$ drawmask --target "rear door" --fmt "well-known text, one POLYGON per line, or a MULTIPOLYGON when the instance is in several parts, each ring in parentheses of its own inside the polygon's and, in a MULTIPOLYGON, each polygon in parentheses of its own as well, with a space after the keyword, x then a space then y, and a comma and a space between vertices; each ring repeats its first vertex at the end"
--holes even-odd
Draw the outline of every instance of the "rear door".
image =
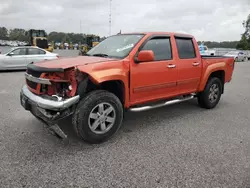
POLYGON ((155 56, 155 60, 151 62, 145 62, 135 63, 132 58, 130 70, 130 77, 131 75, 130 84, 130 101, 132 105, 137 103, 144 102, 167 97, 173 95, 176 91, 177 71, 174 59, 173 60, 173 55, 170 36, 152 36, 147 40, 140 46, 139 51, 144 50, 152 50, 155 56))
POLYGON ((201 57, 199 53, 195 53, 199 51, 199 50, 197 45, 193 45, 197 42, 192 38, 179 36, 175 36, 175 40, 177 48, 178 56, 178 75, 177 84, 178 92, 180 92, 180 94, 189 93, 197 91, 197 89, 199 85, 202 72, 202 66, 201 57))
POLYGON ((26 63, 27 61, 26 56, 26 52, 27 54, 26 48, 17 48, 19 49, 15 49, 7 54, 4 59, 3 64, 4 69, 21 69, 25 68, 26 63))
POLYGON ((28 48, 27 60, 27 64, 31 63, 32 62, 38 62, 42 61, 46 59, 46 52, 43 50, 36 48, 28 48))

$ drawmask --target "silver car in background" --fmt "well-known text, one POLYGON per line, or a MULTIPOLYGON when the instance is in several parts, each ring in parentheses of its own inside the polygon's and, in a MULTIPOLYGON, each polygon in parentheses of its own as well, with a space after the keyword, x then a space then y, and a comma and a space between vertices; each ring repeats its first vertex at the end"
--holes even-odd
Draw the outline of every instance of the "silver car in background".
POLYGON ((40 62, 46 60, 51 60, 59 58, 58 55, 59 54, 49 52, 43 49, 37 47, 29 46, 23 46, 21 47, 16 47, 11 49, 11 51, 10 51, 5 54, 0 54, 0 70, 25 70, 27 65, 32 62, 40 62))
POLYGON ((234 61, 247 61, 248 59, 248 57, 246 53, 239 51, 232 51, 227 53, 223 56, 232 57, 236 60, 234 61))

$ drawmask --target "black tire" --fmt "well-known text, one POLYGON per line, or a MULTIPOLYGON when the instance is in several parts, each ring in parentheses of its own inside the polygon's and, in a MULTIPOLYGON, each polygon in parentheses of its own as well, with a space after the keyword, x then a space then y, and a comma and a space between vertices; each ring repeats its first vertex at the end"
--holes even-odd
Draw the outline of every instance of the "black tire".
POLYGON ((209 79, 205 87, 204 91, 198 94, 198 101, 199 105, 203 108, 210 109, 215 108, 218 103, 221 97, 222 91, 223 86, 221 81, 220 79, 216 77, 213 77, 209 79), (210 88, 215 85, 216 85, 218 89, 217 98, 212 101, 209 98, 209 97, 211 93, 210 88))
POLYGON ((88 79, 87 78, 85 79, 79 83, 77 90, 77 93, 80 97, 80 99, 84 97, 86 93, 88 84, 88 79))
POLYGON ((83 98, 81 100, 77 106, 76 109, 75 113, 73 115, 72 122, 75 130, 78 136, 85 141, 91 144, 96 144, 101 143, 108 140, 109 139, 118 131, 122 123, 123 119, 123 107, 118 97, 114 95, 114 94, 107 91, 101 90, 96 90, 89 93, 83 98), (94 132, 90 129, 89 122, 89 117, 91 112, 97 105, 102 103, 106 103, 109 104, 113 107, 115 115, 113 126, 106 132, 102 134, 98 134, 94 132))

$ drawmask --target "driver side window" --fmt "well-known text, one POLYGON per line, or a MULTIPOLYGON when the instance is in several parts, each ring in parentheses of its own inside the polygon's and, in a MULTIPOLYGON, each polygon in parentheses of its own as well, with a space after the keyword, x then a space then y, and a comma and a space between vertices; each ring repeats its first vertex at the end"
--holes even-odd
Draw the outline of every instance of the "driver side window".
POLYGON ((14 50, 10 53, 13 53, 13 55, 26 55, 26 49, 22 48, 21 48, 14 50))
POLYGON ((155 37, 151 39, 143 46, 144 47, 140 50, 152 50, 154 52, 155 60, 155 61, 170 60, 172 59, 172 51, 171 47, 170 38, 168 37, 155 37))

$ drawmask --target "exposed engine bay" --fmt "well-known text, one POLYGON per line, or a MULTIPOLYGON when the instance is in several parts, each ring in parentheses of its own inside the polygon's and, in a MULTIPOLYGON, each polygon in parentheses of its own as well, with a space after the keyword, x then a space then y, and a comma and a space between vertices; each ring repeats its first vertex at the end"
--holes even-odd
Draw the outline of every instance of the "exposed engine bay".
POLYGON ((75 96, 77 92, 78 86, 83 80, 87 79, 87 74, 85 74, 79 71, 75 68, 65 69, 65 70, 60 68, 58 69, 45 69, 41 67, 35 66, 34 64, 30 64, 27 68, 26 77, 26 81, 27 85, 32 92, 38 95, 42 95, 43 97, 52 99, 58 101, 61 99, 69 98, 75 96))

